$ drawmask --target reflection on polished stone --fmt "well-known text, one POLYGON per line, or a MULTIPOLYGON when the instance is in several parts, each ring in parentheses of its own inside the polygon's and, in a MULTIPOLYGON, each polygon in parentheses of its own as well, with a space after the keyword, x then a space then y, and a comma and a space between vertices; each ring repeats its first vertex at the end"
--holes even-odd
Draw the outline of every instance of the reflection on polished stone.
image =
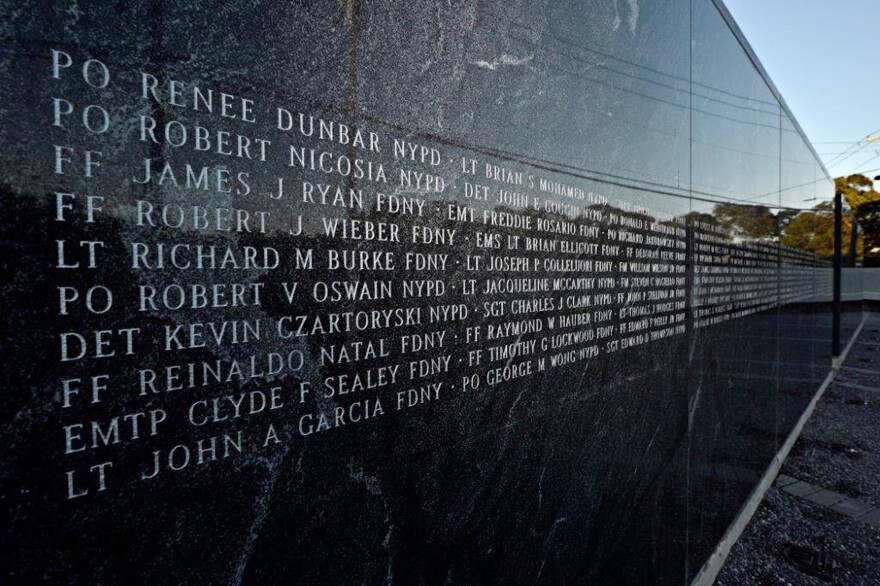
POLYGON ((13 551, 3 571, 12 582, 416 582, 679 583, 692 578, 704 563, 808 403, 829 365, 830 265, 785 230, 799 217, 789 193, 824 195, 825 177, 809 146, 713 1, 567 2, 528 6, 490 1, 450 3, 347 1, 338 3, 121 4, 111 9, 41 2, 14 11, 1 72, 16 123, 2 129, 3 244, 8 258, 3 285, 8 301, 5 486, 11 513, 5 535, 13 551))

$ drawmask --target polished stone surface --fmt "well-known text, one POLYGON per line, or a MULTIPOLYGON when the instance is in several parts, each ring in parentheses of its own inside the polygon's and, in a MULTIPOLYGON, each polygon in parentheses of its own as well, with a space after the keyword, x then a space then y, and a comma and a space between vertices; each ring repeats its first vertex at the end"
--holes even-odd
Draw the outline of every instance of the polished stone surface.
MULTIPOLYGON (((343 2, 163 2, 101 6, 49 1, 4 10, 3 109, 16 123, 0 127, 4 265, 8 391, 3 395, 4 574, 11 582, 300 583, 682 583, 696 574, 812 398, 830 364, 830 265, 785 231, 809 198, 828 199, 832 185, 804 139, 711 0, 539 2, 343 2)), ((855 303, 844 324, 853 332, 861 307, 855 303)))

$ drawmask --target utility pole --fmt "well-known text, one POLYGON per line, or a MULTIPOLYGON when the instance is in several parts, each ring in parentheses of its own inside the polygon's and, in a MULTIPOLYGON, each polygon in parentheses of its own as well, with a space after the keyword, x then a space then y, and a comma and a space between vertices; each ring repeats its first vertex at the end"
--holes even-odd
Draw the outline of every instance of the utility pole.
POLYGON ((842 230, 842 192, 838 190, 835 194, 834 203, 834 245, 833 268, 833 307, 832 338, 832 366, 837 368, 840 355, 840 334, 842 305, 841 298, 842 272, 842 241, 843 237, 842 230))

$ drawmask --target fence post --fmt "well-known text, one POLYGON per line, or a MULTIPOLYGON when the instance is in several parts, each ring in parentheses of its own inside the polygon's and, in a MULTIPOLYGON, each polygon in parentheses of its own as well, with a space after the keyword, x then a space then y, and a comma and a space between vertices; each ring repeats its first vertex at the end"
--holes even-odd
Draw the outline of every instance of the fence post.
POLYGON ((842 229, 843 225, 842 216, 842 195, 841 191, 836 191, 834 201, 834 246, 833 269, 833 306, 832 337, 832 364, 836 367, 840 355, 842 298, 841 292, 842 284, 842 242, 843 238, 842 229))

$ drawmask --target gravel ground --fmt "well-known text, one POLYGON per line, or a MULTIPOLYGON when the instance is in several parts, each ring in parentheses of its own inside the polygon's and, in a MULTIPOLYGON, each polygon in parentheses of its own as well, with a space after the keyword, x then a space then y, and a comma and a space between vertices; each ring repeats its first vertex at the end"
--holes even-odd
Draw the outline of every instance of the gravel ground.
MULTIPOLYGON (((802 585, 880 585, 880 529, 810 502, 774 487, 770 489, 750 524, 732 550, 716 583, 725 586, 779 584, 802 585), (821 579, 802 572, 786 559, 784 552, 788 544, 807 547, 834 560, 834 568, 830 579, 821 579)), ((827 391, 784 464, 781 473, 880 507, 880 313, 870 317, 832 387, 827 391)))

